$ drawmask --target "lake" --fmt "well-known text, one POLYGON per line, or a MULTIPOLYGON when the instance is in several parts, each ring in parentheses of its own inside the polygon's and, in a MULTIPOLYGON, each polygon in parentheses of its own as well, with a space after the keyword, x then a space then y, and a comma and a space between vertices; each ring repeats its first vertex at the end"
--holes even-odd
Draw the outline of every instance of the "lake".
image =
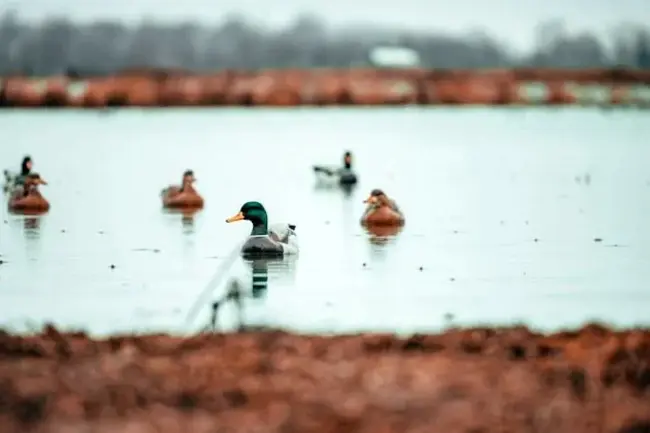
MULTIPOLYGON (((0 231, 0 323, 17 331, 32 329, 50 321, 66 328, 83 328, 95 334, 154 331, 187 332, 201 328, 210 314, 207 304, 196 319, 186 322, 189 309, 217 272, 224 282, 215 289, 214 298, 224 291, 228 278, 250 281, 251 266, 239 259, 231 266, 222 265, 250 231, 250 223, 225 224, 225 218, 237 212, 244 201, 259 200, 266 206, 271 222, 296 223, 301 250, 297 259, 268 264, 268 290, 259 297, 244 300, 245 323, 317 332, 390 331, 434 331, 448 325, 524 323, 547 330, 598 320, 621 326, 650 324, 647 307, 650 302, 650 168, 650 120, 644 111, 573 108, 404 108, 194 109, 94 111, 7 110, 0 112, 0 168, 17 170, 24 153, 33 156, 35 169, 50 183, 41 189, 52 205, 49 214, 37 219, 10 215, 3 197, 0 231), (358 225, 369 190, 382 187, 405 211, 406 225, 396 237, 378 240, 358 225), (191 220, 162 212, 159 191, 170 183, 178 183, 185 168, 193 168, 207 207, 191 220), (317 187, 311 164, 338 164, 345 149, 353 152, 361 183, 351 192, 317 187)), ((226 306, 218 318, 224 330, 236 324, 236 309, 226 306)))

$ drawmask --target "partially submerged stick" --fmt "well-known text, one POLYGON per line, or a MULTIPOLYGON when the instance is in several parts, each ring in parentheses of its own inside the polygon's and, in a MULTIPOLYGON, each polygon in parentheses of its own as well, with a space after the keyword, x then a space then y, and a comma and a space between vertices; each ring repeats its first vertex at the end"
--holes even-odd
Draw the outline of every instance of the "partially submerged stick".
POLYGON ((228 271, 240 254, 241 244, 238 244, 231 252, 221 264, 211 279, 203 290, 198 296, 187 314, 185 321, 185 328, 189 327, 195 319, 200 310, 207 302, 212 293, 219 285, 223 280, 223 279, 228 273, 228 271))

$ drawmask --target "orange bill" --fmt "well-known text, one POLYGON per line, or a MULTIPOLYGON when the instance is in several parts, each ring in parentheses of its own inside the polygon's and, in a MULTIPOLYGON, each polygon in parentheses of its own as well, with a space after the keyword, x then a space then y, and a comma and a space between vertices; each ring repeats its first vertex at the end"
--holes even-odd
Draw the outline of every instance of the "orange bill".
POLYGON ((37 183, 43 185, 47 185, 47 183, 44 179, 40 178, 37 181, 37 183))
POLYGON ((226 220, 227 223, 230 223, 243 220, 245 219, 244 214, 241 212, 240 212, 235 215, 227 219, 226 220))
POLYGON ((371 195, 366 200, 365 199, 363 203, 371 204, 375 204, 377 201, 377 197, 371 195))

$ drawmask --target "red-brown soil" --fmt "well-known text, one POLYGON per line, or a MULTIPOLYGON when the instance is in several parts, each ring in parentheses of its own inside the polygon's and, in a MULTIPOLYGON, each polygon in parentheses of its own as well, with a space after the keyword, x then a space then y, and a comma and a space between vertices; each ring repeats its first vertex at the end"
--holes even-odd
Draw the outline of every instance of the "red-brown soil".
POLYGON ((48 326, 41 335, 20 337, 0 332, 0 432, 106 432, 115 433, 176 432, 209 433, 225 432, 332 433, 397 433, 421 432, 466 433, 510 432, 631 433, 650 432, 650 331, 634 330, 616 332, 593 324, 578 331, 541 335, 523 328, 451 330, 439 335, 416 335, 405 339, 390 335, 304 336, 278 331, 201 335, 185 339, 162 335, 114 337, 98 341, 81 333, 63 334, 48 326))
POLYGON ((0 77, 0 105, 12 107, 74 107, 101 108, 111 106, 165 107, 172 106, 262 106, 293 107, 303 105, 400 105, 407 104, 556 105, 561 104, 616 105, 633 105, 648 106, 650 102, 638 89, 650 83, 650 71, 635 69, 511 69, 477 70, 369 69, 347 69, 228 71, 201 74, 179 71, 151 70, 146 69, 125 71, 109 77, 89 77, 80 80, 61 76, 34 78, 16 76, 0 77), (531 94, 530 85, 543 90, 542 95, 531 94))

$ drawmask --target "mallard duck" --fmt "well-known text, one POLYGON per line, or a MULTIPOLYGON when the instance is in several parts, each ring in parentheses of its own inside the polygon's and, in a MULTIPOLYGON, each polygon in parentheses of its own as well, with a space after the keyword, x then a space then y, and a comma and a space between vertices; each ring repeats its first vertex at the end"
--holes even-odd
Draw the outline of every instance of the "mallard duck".
POLYGON ((39 185, 47 185, 46 181, 42 179, 38 173, 32 173, 26 177, 23 185, 16 186, 12 189, 8 204, 8 211, 22 213, 43 213, 48 211, 50 207, 49 202, 43 197, 38 189, 39 185))
POLYGON ((198 209, 203 208, 204 203, 203 199, 194 188, 193 185, 196 179, 192 170, 186 170, 183 175, 181 186, 172 185, 162 190, 161 195, 163 207, 173 209, 198 209))
POLYGON ((352 152, 346 151, 343 158, 343 166, 339 167, 320 165, 314 165, 313 169, 316 174, 331 180, 335 180, 342 185, 352 185, 357 183, 357 176, 352 169, 352 152))
POLYGON ((404 224, 405 220, 403 214, 394 200, 391 200, 381 189, 373 189, 369 196, 364 202, 368 205, 361 219, 361 223, 368 226, 372 225, 381 226, 400 226, 404 224))
POLYGON ((243 205, 238 213, 226 220, 227 223, 232 223, 238 221, 247 220, 251 222, 253 226, 250 235, 241 248, 242 255, 254 257, 281 257, 285 255, 297 254, 299 250, 298 247, 297 236, 295 232, 296 226, 289 224, 274 224, 269 227, 267 213, 264 207, 261 203, 254 201, 249 201, 243 205))

